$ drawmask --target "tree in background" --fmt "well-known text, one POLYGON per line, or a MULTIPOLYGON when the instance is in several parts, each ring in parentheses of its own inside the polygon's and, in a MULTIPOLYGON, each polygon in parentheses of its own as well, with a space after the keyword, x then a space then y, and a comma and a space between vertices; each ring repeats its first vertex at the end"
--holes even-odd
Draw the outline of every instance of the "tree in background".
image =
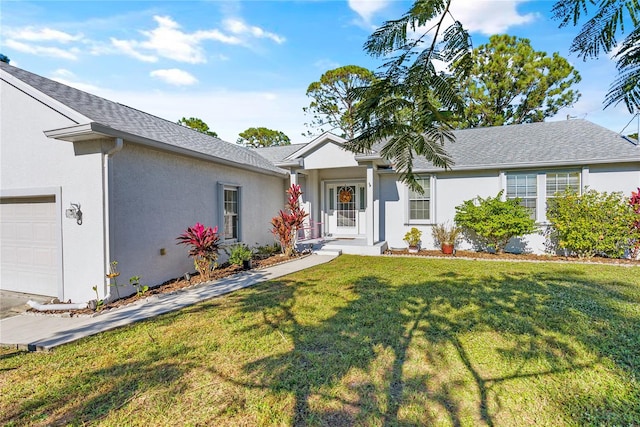
POLYGON ((239 137, 236 142, 241 145, 255 148, 273 146, 290 145, 290 140, 287 135, 280 131, 270 129, 263 127, 251 127, 239 134, 239 137))
POLYGON ((640 3, 636 0, 603 0, 596 2, 592 0, 558 0, 553 7, 554 17, 561 21, 560 28, 564 27, 570 24, 574 26, 578 25, 582 17, 592 16, 582 25, 580 31, 571 44, 570 52, 575 53, 584 60, 596 58, 602 53, 609 54, 614 51, 613 58, 616 62, 618 75, 612 83, 605 99, 605 108, 613 104, 624 102, 629 112, 633 113, 634 109, 640 109, 640 3), (631 29, 620 45, 617 40, 617 36, 625 34, 625 24, 630 25, 631 29))
POLYGON ((8 64, 10 63, 10 59, 5 55, 0 53, 0 62, 4 62, 8 64))
POLYGON ((359 100, 349 94, 354 87, 366 86, 375 79, 373 72, 360 66, 348 65, 324 72, 319 81, 310 83, 305 94, 313 100, 308 107, 303 108, 304 112, 312 116, 311 122, 304 124, 313 129, 317 129, 321 132, 339 130, 341 136, 351 140, 355 135, 355 108, 359 100))
POLYGON ((209 127, 202 119, 193 117, 187 118, 182 117, 177 123, 213 137, 218 138, 218 134, 214 131, 211 131, 209 127))
MULTIPOLYGON (((472 66, 468 78, 459 80, 462 93, 466 103, 464 120, 460 122, 460 128, 473 127, 496 126, 544 121, 545 118, 554 116, 561 108, 570 106, 579 99, 580 93, 570 87, 580 81, 580 75, 558 52, 549 57, 545 52, 534 51, 528 39, 505 35, 493 35, 487 44, 481 45, 473 50, 472 66)), ((466 64, 453 64, 453 71, 457 74, 466 72, 466 64)))
POLYGON ((450 7, 452 0, 417 0, 400 19, 388 21, 371 35, 365 44, 365 50, 373 56, 385 58, 384 70, 369 86, 353 89, 353 94, 360 101, 356 110, 356 137, 347 144, 347 148, 358 153, 369 151, 374 143, 385 142, 380 153, 386 159, 392 161, 402 180, 413 190, 423 192, 413 171, 413 158, 420 155, 438 167, 449 168, 453 162, 444 149, 444 141, 454 141, 451 123, 453 115, 462 114, 464 105, 457 89, 454 79, 437 71, 435 61, 454 62, 458 63, 461 78, 465 78, 471 63, 471 41, 468 33, 456 19, 450 26, 445 22, 445 18, 451 17, 450 7))

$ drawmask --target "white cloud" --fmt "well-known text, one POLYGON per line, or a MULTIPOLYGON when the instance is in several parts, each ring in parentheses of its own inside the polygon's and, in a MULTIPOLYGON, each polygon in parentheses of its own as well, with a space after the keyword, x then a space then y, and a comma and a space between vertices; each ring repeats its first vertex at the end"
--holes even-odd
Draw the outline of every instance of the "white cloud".
POLYGON ((286 38, 271 32, 268 32, 261 28, 256 26, 250 26, 238 19, 232 18, 224 20, 224 27, 229 31, 234 34, 239 35, 244 35, 248 34, 256 38, 265 38, 270 39, 276 43, 281 44, 285 42, 286 38))
POLYGON ((7 39, 4 43, 6 47, 25 53, 41 56, 46 56, 71 60, 77 60, 80 52, 78 48, 63 49, 55 47, 44 46, 28 44, 11 39, 7 39))
POLYGON ((155 70, 150 72, 150 76, 156 78, 160 79, 166 83, 178 86, 185 86, 192 85, 198 82, 198 81, 194 76, 187 72, 179 69, 174 68, 172 69, 165 69, 155 70))
POLYGON ((10 38, 27 41, 43 41, 65 43, 82 40, 83 36, 82 34, 72 35, 68 33, 50 28, 41 28, 37 29, 32 26, 14 30, 11 29, 7 30, 7 34, 10 38))
POLYGON ((384 9, 389 5, 390 1, 388 0, 348 0, 348 4, 351 9, 358 14, 365 24, 370 24, 373 17, 376 13, 384 9))
POLYGON ((205 52, 201 46, 201 42, 208 39, 233 44, 240 43, 232 37, 226 36, 217 30, 201 31, 190 33, 183 32, 179 24, 167 16, 153 16, 158 26, 150 31, 141 31, 142 35, 146 37, 144 41, 111 39, 112 44, 126 54, 140 60, 147 62, 157 62, 157 56, 193 64, 206 62, 205 52))
POLYGON ((274 33, 268 32, 259 27, 248 25, 239 19, 229 19, 224 22, 226 33, 218 29, 199 30, 191 33, 183 31, 178 23, 169 16, 154 16, 157 27, 151 30, 144 30, 140 32, 144 39, 140 40, 123 40, 112 38, 111 43, 119 52, 145 62, 156 62, 160 57, 182 62, 194 64, 207 62, 207 55, 202 45, 204 41, 213 41, 230 45, 248 45, 247 37, 269 39, 279 44, 284 42, 285 38, 274 33))
POLYGON ((122 40, 111 38, 111 42, 113 47, 120 53, 127 55, 144 62, 158 62, 158 56, 150 55, 139 52, 136 48, 138 44, 133 41, 122 40))
POLYGON ((474 33, 481 33, 486 35, 490 35, 503 33, 511 27, 525 24, 533 22, 538 16, 535 13, 521 14, 516 10, 518 5, 528 0, 459 0, 453 2, 451 8, 451 13, 455 19, 461 22, 467 31, 474 33))
POLYGON ((329 59, 322 59, 318 60, 313 63, 314 67, 318 68, 324 71, 334 69, 340 66, 341 65, 337 62, 329 59))

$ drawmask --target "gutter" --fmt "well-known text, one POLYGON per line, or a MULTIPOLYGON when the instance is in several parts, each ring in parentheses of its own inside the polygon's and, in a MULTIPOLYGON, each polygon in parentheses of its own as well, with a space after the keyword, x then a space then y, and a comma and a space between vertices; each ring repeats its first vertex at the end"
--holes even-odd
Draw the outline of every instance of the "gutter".
MULTIPOLYGON (((282 178, 288 175, 283 171, 277 171, 249 165, 228 160, 208 154, 155 140, 115 129, 96 122, 89 123, 60 129, 45 131, 45 135, 50 138, 72 142, 93 139, 97 136, 101 137, 118 138, 149 147, 179 154, 194 158, 210 161, 229 166, 275 176, 282 178)), ((255 153, 256 157, 261 155, 255 153)))
POLYGON ((116 138, 114 147, 102 154, 102 165, 103 163, 102 179, 103 189, 102 187, 103 205, 103 239, 104 243, 103 256, 105 262, 103 274, 104 280, 104 293, 103 302, 106 303, 111 299, 110 286, 110 280, 106 277, 111 263, 110 254, 111 256, 110 246, 109 199, 109 159, 123 148, 123 138, 116 138))

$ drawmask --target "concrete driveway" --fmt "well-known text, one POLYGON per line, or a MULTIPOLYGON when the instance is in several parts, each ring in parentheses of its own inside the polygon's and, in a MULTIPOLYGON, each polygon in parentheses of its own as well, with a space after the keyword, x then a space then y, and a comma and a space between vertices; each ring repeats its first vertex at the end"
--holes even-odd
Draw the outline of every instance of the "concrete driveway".
POLYGON ((49 302, 53 297, 29 294, 4 290, 0 290, 0 319, 11 317, 23 312, 29 307, 25 304, 29 299, 40 303, 49 302))

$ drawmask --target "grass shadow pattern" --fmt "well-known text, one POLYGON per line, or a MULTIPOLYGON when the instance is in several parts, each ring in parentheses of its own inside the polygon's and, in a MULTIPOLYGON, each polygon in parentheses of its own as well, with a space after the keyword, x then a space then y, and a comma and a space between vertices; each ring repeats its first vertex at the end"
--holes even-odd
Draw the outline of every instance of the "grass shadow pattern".
MULTIPOLYGON (((85 369, 92 364, 78 364, 66 377, 20 394, 7 385, 11 378, 0 378, 0 392, 10 391, 15 402, 0 404, 0 421, 9 425, 115 424, 274 425, 383 425, 396 426, 441 425, 640 425, 640 282, 635 268, 603 266, 574 267, 567 265, 495 263, 471 261, 342 257, 331 263, 132 326, 83 341, 49 355, 23 355, 27 363, 40 356, 55 370, 70 357, 92 359, 98 348, 112 353, 111 365, 85 369)), ((6 358, 7 375, 20 375, 21 356, 6 358)))

